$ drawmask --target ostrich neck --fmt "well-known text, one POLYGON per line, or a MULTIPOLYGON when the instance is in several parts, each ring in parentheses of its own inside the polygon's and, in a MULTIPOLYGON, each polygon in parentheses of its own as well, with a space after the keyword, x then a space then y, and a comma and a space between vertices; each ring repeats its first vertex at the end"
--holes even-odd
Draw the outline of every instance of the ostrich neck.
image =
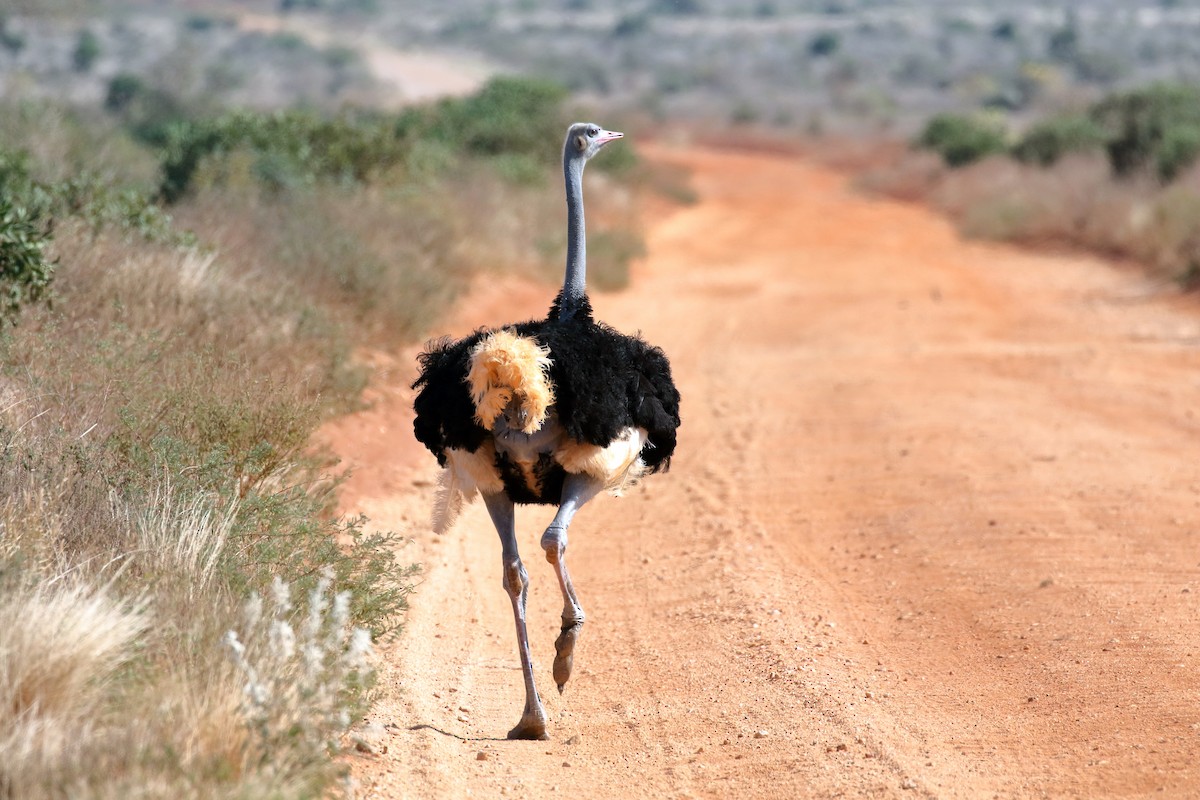
POLYGON ((560 311, 560 319, 569 319, 575 312, 586 295, 586 242, 582 179, 585 161, 579 158, 564 160, 564 167, 568 220, 568 232, 567 255, 562 307, 560 311))

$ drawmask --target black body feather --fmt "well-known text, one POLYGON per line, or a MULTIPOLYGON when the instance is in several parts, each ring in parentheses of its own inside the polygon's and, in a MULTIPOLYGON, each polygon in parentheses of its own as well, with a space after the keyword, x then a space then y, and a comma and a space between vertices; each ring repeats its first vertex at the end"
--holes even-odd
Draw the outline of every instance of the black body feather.
MULTIPOLYGON (((550 351, 550 377, 555 389, 555 412, 569 438, 601 447, 609 445, 627 428, 640 427, 648 431, 648 440, 640 455, 650 473, 667 470, 676 445, 680 397, 672 379, 666 354, 637 336, 627 336, 593 320, 590 304, 585 299, 570 320, 560 320, 561 294, 555 301, 547 319, 505 326, 523 336, 531 336, 550 351)), ((456 342, 446 339, 431 343, 419 359, 422 371, 412 388, 420 390, 414 402, 416 437, 445 465, 447 447, 475 452, 491 434, 477 422, 466 379, 471 349, 492 330, 482 329, 456 342)), ((513 473, 512 465, 497 464, 510 497, 517 503, 558 503, 561 486, 560 468, 549 464, 541 497, 535 497, 513 473)))

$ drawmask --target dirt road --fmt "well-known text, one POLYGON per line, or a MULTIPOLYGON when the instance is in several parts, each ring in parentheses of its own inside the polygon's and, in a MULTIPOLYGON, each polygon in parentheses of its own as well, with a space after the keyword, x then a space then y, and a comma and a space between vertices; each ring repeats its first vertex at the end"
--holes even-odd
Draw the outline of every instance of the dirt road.
MULTIPOLYGON (((501 738, 519 716, 522 694, 510 609, 501 586, 498 541, 478 504, 442 539, 424 532, 436 469, 411 440, 407 391, 412 362, 398 355, 371 412, 340 422, 329 435, 358 473, 347 501, 382 525, 415 535, 404 556, 427 564, 404 635, 383 653, 382 699, 362 737, 386 752, 352 758, 362 795, 373 797, 947 797, 1200 797, 1200 472, 1197 465, 1200 315, 1187 301, 1151 291, 1134 272, 1082 257, 1045 256, 961 240, 928 210, 858 196, 834 173, 788 158, 690 150, 669 155, 693 169, 700 201, 653 224, 647 257, 628 293, 595 298, 600 317, 665 347, 684 396, 684 426, 674 467, 621 499, 601 498, 579 513, 568 555, 588 620, 565 695, 554 692, 549 670, 561 605, 557 585, 536 544, 549 511, 528 509, 517 518, 529 573, 531 636, 538 678, 552 721, 552 741, 513 743, 501 738)), ((472 297, 449 332, 541 313, 553 289, 509 283, 472 297)))

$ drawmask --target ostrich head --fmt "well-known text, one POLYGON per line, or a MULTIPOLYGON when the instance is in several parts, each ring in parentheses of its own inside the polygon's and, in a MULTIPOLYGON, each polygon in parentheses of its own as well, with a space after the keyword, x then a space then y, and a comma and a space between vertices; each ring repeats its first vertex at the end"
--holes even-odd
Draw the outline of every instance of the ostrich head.
POLYGON ((624 133, 606 130, 594 123, 579 122, 571 125, 568 130, 564 146, 564 160, 569 162, 578 159, 585 162, 597 153, 607 143, 623 137, 624 133))

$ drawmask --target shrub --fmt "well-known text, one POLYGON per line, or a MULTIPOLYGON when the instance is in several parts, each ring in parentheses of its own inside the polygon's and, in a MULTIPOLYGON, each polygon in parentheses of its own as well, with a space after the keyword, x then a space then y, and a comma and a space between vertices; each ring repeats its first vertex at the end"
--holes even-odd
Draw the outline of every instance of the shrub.
POLYGON ((99 39, 92 31, 85 29, 78 36, 72 55, 72 62, 74 69, 78 72, 89 72, 101 54, 101 49, 99 39))
POLYGON ((67 220, 83 221, 96 234, 111 227, 137 236, 147 241, 179 245, 190 244, 193 240, 189 234, 175 230, 169 216, 136 189, 120 189, 93 175, 83 174, 54 183, 45 183, 31 178, 28 155, 0 150, 0 320, 13 321, 22 308, 48 298, 48 291, 55 273, 56 260, 49 253, 55 227, 67 220))
POLYGON ((52 220, 49 213, 51 201, 48 191, 30 178, 28 157, 22 153, 12 153, 0 150, 0 321, 12 321, 23 306, 42 300, 49 286, 54 272, 54 262, 48 251, 52 236, 52 220))
MULTIPOLYGON (((250 155, 263 185, 288 188, 324 179, 361 182, 402 163, 418 143, 434 143, 457 154, 506 159, 531 156, 544 163, 547 143, 558 140, 565 125, 561 109, 566 91, 556 84, 532 79, 495 78, 474 95, 409 110, 393 118, 345 114, 328 120, 300 111, 270 113, 234 112, 212 119, 181 123, 172 128, 167 138, 159 194, 166 202, 177 202, 189 189, 204 159, 243 151, 250 155)), ((521 180, 527 179, 528 170, 518 169, 512 173, 521 180)))
POLYGON ((1172 180, 1195 161, 1200 152, 1200 122, 1191 124, 1177 124, 1165 131, 1156 152, 1155 163, 1156 171, 1161 180, 1166 181, 1172 180))
POLYGON ((1052 59, 1062 62, 1071 62, 1079 52, 1079 33, 1077 22, 1073 17, 1069 17, 1064 26, 1052 32, 1048 38, 1047 45, 1048 54, 1052 59))
POLYGON ((1079 115, 1070 115, 1052 118, 1032 126, 1013 149, 1013 154, 1018 160, 1049 167, 1069 152, 1086 152, 1103 148, 1106 142, 1106 133, 1095 121, 1088 117, 1079 115))
POLYGON ((1018 37, 1018 30, 1016 22, 1011 19, 1001 19, 994 24, 991 30, 991 36, 995 39, 1003 41, 1016 41, 1018 37))
POLYGON ((1192 187, 1175 185, 1163 192, 1154 202, 1149 217, 1140 233, 1141 252, 1136 254, 1161 273, 1173 278, 1186 288, 1195 289, 1200 278, 1200 194, 1192 187))
POLYGON ((491 80, 475 94, 464 98, 448 99, 428 108, 414 110, 398 119, 397 130, 408 139, 423 138, 439 141, 471 154, 484 156, 507 155, 523 155, 544 156, 548 142, 559 141, 567 122, 561 111, 567 93, 560 85, 548 81, 526 78, 498 77, 491 80))
POLYGON ((837 52, 840 46, 840 40, 836 33, 828 32, 823 32, 818 34, 809 42, 808 49, 811 56, 820 58, 830 56, 837 52))
POLYGON ((917 139, 916 146, 938 152, 949 166, 956 167, 968 164, 993 154, 1004 152, 1006 148, 1005 132, 1002 126, 988 118, 951 114, 940 114, 931 119, 917 139))
POLYGON ((377 119, 347 116, 326 120, 306 112, 289 111, 266 114, 251 112, 233 112, 211 119, 177 124, 168 131, 159 190, 160 197, 168 203, 176 202, 190 190, 193 178, 205 158, 242 151, 250 153, 257 163, 256 170, 266 186, 285 186, 312 182, 320 178, 363 180, 371 173, 398 163, 404 151, 398 138, 377 119))
POLYGON ((1200 129, 1200 87, 1180 84, 1158 84, 1153 86, 1113 95, 1099 102, 1090 109, 1089 116, 1107 132, 1107 148, 1114 171, 1119 175, 1125 176, 1144 168, 1153 167, 1162 180, 1169 180, 1190 164, 1197 154, 1197 140, 1200 129))
POLYGON ((151 86, 137 76, 127 73, 119 73, 110 80, 104 102, 104 109, 116 116, 135 139, 147 144, 162 146, 167 143, 169 128, 190 118, 182 103, 169 92, 151 86))
POLYGON ((17 205, 6 194, 0 194, 0 320, 12 321, 23 306, 42 300, 53 278, 54 262, 47 251, 51 236, 48 223, 39 218, 38 212, 25 205, 17 205))
POLYGON ((647 12, 638 12, 624 15, 618 19, 613 28, 611 34, 613 38, 630 38, 646 33, 651 28, 651 18, 647 12))
POLYGON ((111 112, 121 112, 129 108, 136 98, 146 91, 145 83, 140 77, 127 73, 120 73, 112 78, 109 83, 104 103, 105 109, 111 112))
POLYGON ((24 35, 17 31, 11 29, 8 23, 8 19, 5 15, 0 15, 0 46, 7 50, 14 55, 20 53, 26 45, 26 39, 24 35))
MULTIPOLYGON (((326 571, 308 593, 307 607, 294 608, 289 583, 275 579, 265 602, 259 594, 252 595, 244 606, 240 632, 230 629, 223 641, 242 682, 241 712, 251 732, 246 757, 251 763, 271 758, 280 751, 291 751, 305 761, 319 764, 337 751, 337 738, 361 711, 362 696, 373 677, 367 661, 372 649, 369 632, 352 626, 349 592, 342 591, 330 596, 334 577, 326 571)), ((323 795, 319 780, 301 795, 323 795)))

